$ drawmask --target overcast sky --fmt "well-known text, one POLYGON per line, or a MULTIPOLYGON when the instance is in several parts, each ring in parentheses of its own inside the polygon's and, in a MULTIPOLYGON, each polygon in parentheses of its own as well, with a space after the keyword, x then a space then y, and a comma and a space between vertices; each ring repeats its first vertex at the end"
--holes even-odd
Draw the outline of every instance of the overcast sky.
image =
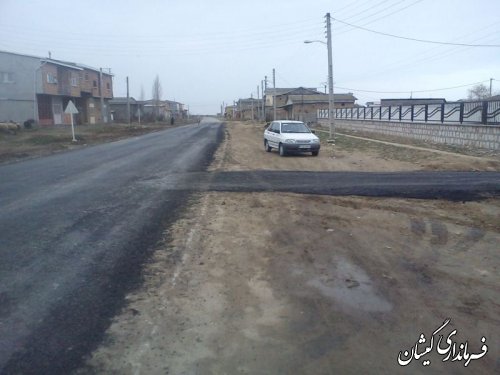
MULTIPOLYGON (((146 99, 151 98, 151 86, 157 73, 164 89, 162 99, 173 99, 188 104, 192 113, 209 114, 218 112, 222 103, 257 95, 257 87, 266 75, 272 88, 272 69, 276 68, 276 87, 321 87, 327 79, 327 52, 324 44, 303 44, 306 39, 325 40, 325 13, 330 12, 333 18, 377 31, 413 38, 468 44, 500 44, 500 0, 308 0, 265 1, 193 0, 149 0, 137 1, 119 0, 51 1, 0 0, 0 50, 47 57, 50 50, 53 58, 111 69, 114 76, 114 96, 126 96, 125 76, 130 76, 131 95, 139 100, 142 85, 146 99)), ((414 97, 444 97, 450 101, 466 97, 468 86, 448 90, 417 92, 459 86, 482 81, 488 86, 490 77, 500 80, 500 48, 461 47, 421 43, 384 36, 351 27, 334 20, 333 27, 335 93, 353 91, 360 104, 385 97, 409 97, 412 90, 414 97)), ((493 81, 494 91, 500 91, 500 81, 493 81)))

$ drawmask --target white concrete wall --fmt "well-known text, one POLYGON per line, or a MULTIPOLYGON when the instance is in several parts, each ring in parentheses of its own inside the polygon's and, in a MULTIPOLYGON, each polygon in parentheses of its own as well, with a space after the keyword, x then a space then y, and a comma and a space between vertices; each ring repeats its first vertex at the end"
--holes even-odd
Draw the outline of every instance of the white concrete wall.
MULTIPOLYGON (((445 124, 406 122, 392 122, 360 120, 341 120, 337 119, 335 123, 338 130, 344 129, 356 131, 376 133, 386 135, 402 137, 451 145, 473 148, 480 148, 494 150, 500 150, 500 126, 496 125, 445 124)), ((328 120, 319 120, 322 126, 328 126, 328 120)))

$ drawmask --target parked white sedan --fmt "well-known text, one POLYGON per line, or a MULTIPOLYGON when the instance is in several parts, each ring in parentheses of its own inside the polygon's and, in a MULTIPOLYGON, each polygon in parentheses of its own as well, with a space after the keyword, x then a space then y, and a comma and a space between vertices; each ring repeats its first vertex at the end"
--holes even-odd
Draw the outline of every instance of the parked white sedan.
POLYGON ((264 133, 264 146, 266 151, 269 152, 274 148, 278 149, 280 156, 284 156, 289 152, 311 152, 313 156, 317 156, 320 148, 320 142, 318 138, 305 123, 299 121, 283 120, 273 121, 266 129, 264 133))

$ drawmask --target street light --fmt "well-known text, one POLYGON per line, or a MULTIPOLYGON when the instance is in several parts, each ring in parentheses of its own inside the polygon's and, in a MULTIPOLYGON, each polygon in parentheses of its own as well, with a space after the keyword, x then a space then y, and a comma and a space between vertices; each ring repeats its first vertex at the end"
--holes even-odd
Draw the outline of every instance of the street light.
POLYGON ((306 44, 317 43, 321 43, 327 45, 327 43, 323 41, 319 40, 305 40, 304 43, 306 44))
POLYGON ((328 59, 328 73, 329 95, 329 135, 330 137, 329 142, 334 142, 335 131, 334 128, 335 127, 334 120, 335 115, 334 104, 333 73, 331 35, 330 15, 328 12, 326 16, 327 22, 327 42, 320 40, 306 40, 303 42, 307 44, 316 43, 321 43, 327 45, 328 59))

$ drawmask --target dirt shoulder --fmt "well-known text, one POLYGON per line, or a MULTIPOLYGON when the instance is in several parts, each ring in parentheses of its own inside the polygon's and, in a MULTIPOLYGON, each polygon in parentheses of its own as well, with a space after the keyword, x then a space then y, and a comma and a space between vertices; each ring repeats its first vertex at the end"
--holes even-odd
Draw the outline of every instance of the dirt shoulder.
MULTIPOLYGON (((413 373, 421 371, 424 359, 432 362, 423 370, 428 374, 463 373, 493 373, 498 370, 497 354, 500 341, 500 282, 498 244, 500 240, 500 200, 460 203, 440 201, 318 196, 281 193, 209 193, 195 195, 185 217, 166 230, 144 275, 144 286, 128 296, 129 305, 108 329, 106 342, 93 353, 80 373, 151 374, 304 374, 413 373), (435 350, 404 368, 398 365, 398 353, 413 348, 423 332, 428 339, 447 317, 453 320, 441 333, 446 337, 456 328, 455 342, 468 342, 470 353, 481 353, 481 337, 485 337, 490 350, 487 355, 464 366, 464 361, 444 362, 435 350)), ((352 145, 337 146, 333 156, 323 149, 318 157, 282 157, 264 152, 257 126, 228 125, 226 140, 217 153, 212 170, 290 169, 311 170, 369 170, 376 166, 390 170, 408 168, 421 169, 424 161, 384 159, 374 150, 347 151, 352 145), (343 152, 345 158, 333 158, 343 152)))
POLYGON ((227 150, 220 148, 216 156, 217 161, 222 159, 222 169, 227 170, 277 169, 292 170, 325 171, 367 171, 376 172, 427 170, 441 170, 500 171, 500 161, 490 157, 478 157, 460 154, 438 154, 409 147, 407 148, 360 139, 337 135, 336 145, 332 146, 326 142, 328 135, 322 132, 316 133, 321 139, 321 150, 318 157, 312 157, 307 154, 281 158, 274 149, 271 155, 263 152, 263 138, 264 124, 229 122, 226 129, 226 136, 230 141, 226 144, 227 150))
MULTIPOLYGON (((123 139, 174 127, 168 123, 149 123, 147 124, 121 124, 79 125, 75 127, 75 133, 77 142, 72 142, 72 137, 71 126, 65 126, 45 128, 23 129, 7 131, 0 131, 0 163, 10 162, 30 158, 44 156, 57 152, 75 149, 88 146, 123 139)), ((189 122, 182 122, 173 126, 182 126, 189 122)))

